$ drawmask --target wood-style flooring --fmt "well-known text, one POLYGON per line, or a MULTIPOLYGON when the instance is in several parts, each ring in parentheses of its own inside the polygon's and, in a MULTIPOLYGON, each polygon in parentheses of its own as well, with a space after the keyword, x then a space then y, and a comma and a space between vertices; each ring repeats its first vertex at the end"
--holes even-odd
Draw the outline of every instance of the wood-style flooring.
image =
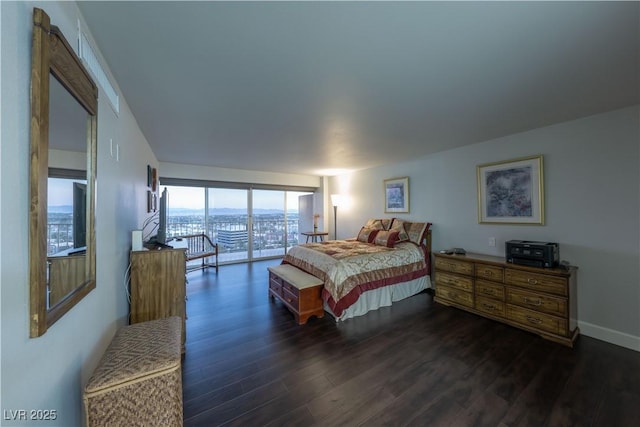
POLYGON ((640 353, 581 335, 573 349, 544 340, 532 334, 433 302, 431 294, 425 292, 365 316, 338 323, 327 313, 323 319, 312 318, 306 325, 298 326, 283 305, 268 298, 268 266, 278 264, 279 260, 221 266, 218 275, 214 270, 188 273, 187 332, 186 352, 183 362, 184 426, 594 426, 640 426, 640 353))

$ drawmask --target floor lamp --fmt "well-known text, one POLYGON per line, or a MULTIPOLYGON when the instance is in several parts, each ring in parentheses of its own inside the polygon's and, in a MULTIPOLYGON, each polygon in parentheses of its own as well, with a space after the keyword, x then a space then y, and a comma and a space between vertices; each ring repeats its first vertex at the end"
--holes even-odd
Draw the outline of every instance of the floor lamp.
POLYGON ((331 197, 331 201, 333 206, 334 212, 334 239, 337 240, 337 209, 341 201, 341 195, 337 194, 332 194, 331 197))

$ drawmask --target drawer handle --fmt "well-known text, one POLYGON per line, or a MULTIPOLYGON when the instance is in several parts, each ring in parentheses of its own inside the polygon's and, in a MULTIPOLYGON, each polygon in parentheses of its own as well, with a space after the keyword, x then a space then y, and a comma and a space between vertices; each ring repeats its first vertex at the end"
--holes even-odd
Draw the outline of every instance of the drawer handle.
POLYGON ((456 264, 450 263, 449 265, 452 270, 455 270, 456 268, 456 264))
POLYGON ((535 279, 529 278, 527 280, 529 284, 534 285, 538 283, 539 282, 535 279))
POLYGON ((537 324, 541 324, 543 322, 542 319, 536 318, 530 316, 526 316, 526 320, 530 322, 530 323, 537 324))
POLYGON ((530 305, 540 306, 542 302, 540 299, 534 300, 527 297, 524 297, 524 302, 530 305))
POLYGON ((486 309, 493 311, 496 310, 496 307, 493 305, 488 304, 484 303, 481 305, 486 309))
POLYGON ((496 295, 496 294, 495 290, 488 288, 484 288, 483 287, 482 292, 489 295, 496 295))
POLYGON ((493 274, 494 273, 490 270, 485 270, 484 273, 486 276, 492 276, 493 274))

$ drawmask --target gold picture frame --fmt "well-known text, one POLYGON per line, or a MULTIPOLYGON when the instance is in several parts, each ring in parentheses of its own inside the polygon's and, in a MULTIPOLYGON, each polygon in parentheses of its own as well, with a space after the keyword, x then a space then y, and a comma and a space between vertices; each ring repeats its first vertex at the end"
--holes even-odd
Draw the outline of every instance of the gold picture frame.
POLYGON ((385 179, 384 182, 385 209, 385 213, 409 213, 409 177, 402 177, 400 178, 385 179))
POLYGON ((544 191, 543 168, 543 155, 539 155, 485 164, 477 166, 478 206, 478 222, 482 224, 511 224, 544 225, 544 191))

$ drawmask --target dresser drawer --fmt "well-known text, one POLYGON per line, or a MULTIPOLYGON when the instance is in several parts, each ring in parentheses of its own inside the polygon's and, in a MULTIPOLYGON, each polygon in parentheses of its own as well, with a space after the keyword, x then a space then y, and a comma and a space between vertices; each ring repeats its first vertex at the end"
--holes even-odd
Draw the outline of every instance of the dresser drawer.
POLYGON ((283 281, 283 285, 282 286, 283 290, 287 291, 291 294, 295 296, 297 298, 300 292, 300 290, 296 287, 289 283, 285 281, 283 281))
POLYGON ((505 315, 505 304, 501 301, 489 298, 482 297, 477 295, 475 304, 476 310, 495 316, 504 317, 505 315))
POLYGON ((269 275, 270 279, 270 283, 272 282, 277 285, 282 286, 283 281, 284 282, 282 278, 270 272, 269 275))
POLYGON ((567 296, 568 292, 567 280, 563 277, 558 277, 549 275, 539 274, 519 270, 507 269, 505 271, 505 283, 508 284, 519 286, 539 291, 553 293, 558 295, 567 296))
POLYGON ((435 267, 441 270, 463 274, 468 275, 472 275, 474 270, 473 268, 473 264, 469 262, 455 259, 445 258, 436 257, 435 262, 435 267))
POLYGON ((271 275, 269 282, 269 287, 271 291, 278 295, 282 295, 282 281, 279 277, 271 275))
POLYGON ((506 317, 510 320, 542 331, 564 336, 568 336, 567 320, 546 314, 510 304, 506 304, 506 317))
POLYGON ((494 298, 504 301, 505 295, 504 285, 483 280, 479 279, 475 281, 475 289, 476 295, 494 298))
POLYGON ((297 293, 292 293, 289 289, 285 288, 283 288, 282 297, 283 300, 288 304, 294 308, 294 309, 299 310, 299 297, 297 293))
POLYGON ((469 277, 451 274, 446 273, 439 271, 436 275, 436 285, 445 285, 463 290, 469 292, 473 292, 473 279, 469 277))
POLYGON ((496 266, 476 263, 475 268, 475 277, 480 278, 491 280, 498 282, 503 282, 504 274, 504 268, 496 266))
POLYGON ((453 288, 446 286, 436 286, 436 296, 445 299, 454 303, 466 306, 473 309, 474 304, 474 300, 472 294, 459 289, 453 288))
POLYGON ((529 308, 533 310, 547 313, 563 317, 567 317, 567 301, 563 298, 535 293, 524 290, 512 288, 508 288, 507 291, 507 302, 513 304, 529 308))

